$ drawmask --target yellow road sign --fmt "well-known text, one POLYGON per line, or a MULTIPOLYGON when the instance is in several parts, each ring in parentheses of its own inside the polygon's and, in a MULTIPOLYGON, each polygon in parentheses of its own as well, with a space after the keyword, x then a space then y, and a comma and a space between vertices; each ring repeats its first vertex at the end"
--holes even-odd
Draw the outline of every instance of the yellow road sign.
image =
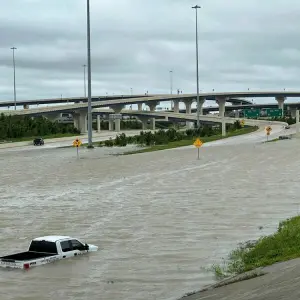
POLYGON ((78 137, 77 139, 73 141, 73 146, 76 147, 80 147, 82 143, 80 139, 79 141, 78 137))
POLYGON ((270 133, 272 130, 271 126, 267 126, 265 129, 267 133, 270 133))
POLYGON ((199 148, 204 144, 202 142, 198 137, 195 142, 192 144, 196 147, 199 148))

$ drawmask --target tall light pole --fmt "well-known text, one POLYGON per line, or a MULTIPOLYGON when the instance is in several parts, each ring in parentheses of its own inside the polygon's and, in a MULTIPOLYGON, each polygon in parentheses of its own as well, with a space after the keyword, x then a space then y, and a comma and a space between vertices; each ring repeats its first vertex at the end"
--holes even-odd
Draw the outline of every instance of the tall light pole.
POLYGON ((84 71, 84 97, 86 97, 86 64, 83 65, 84 71))
POLYGON ((88 77, 88 148, 93 148, 92 139, 92 112, 91 93, 91 56, 90 37, 90 2, 91 1, 87 0, 87 57, 88 77))
POLYGON ((11 50, 13 50, 13 69, 14 85, 14 108, 16 111, 16 84, 15 69, 15 55, 14 53, 17 48, 16 47, 12 47, 11 50))
POLYGON ((192 7, 196 12, 196 55, 197 75, 196 74, 197 78, 197 128, 201 127, 200 126, 200 111, 199 94, 199 74, 198 57, 198 16, 197 12, 198 8, 202 8, 201 7, 197 5, 193 7, 192 7))
MULTIPOLYGON (((169 71, 170 77, 170 93, 172 96, 173 90, 173 71, 171 70, 169 71)), ((171 111, 172 109, 172 102, 173 102, 171 99, 171 111)))

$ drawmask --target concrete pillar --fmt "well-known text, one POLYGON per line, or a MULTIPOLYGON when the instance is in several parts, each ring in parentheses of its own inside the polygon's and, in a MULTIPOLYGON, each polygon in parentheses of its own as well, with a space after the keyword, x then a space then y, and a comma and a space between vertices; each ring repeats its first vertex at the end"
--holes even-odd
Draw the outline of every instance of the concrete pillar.
POLYGON ((179 108, 180 100, 175 99, 174 102, 174 113, 179 113, 179 108))
POLYGON ((150 121, 150 128, 151 130, 155 130, 156 129, 155 126, 156 126, 155 122, 155 118, 151 118, 150 121))
MULTIPOLYGON (((193 101, 192 99, 185 99, 184 101, 186 108, 186 114, 191 114, 192 112, 192 107, 191 109, 193 101)), ((186 125, 188 129, 190 129, 194 127, 194 123, 189 121, 186 121, 186 125)))
POLYGON ((148 124, 148 117, 144 116, 140 116, 139 118, 142 123, 142 129, 143 131, 147 130, 148 126, 147 122, 148 124))
MULTIPOLYGON (((160 103, 157 101, 152 101, 150 102, 151 101, 147 102, 147 104, 149 107, 151 112, 154 112, 156 108, 156 106, 160 103)), ((150 121, 150 126, 151 130, 155 130, 156 129, 155 126, 155 118, 151 118, 150 121)))
POLYGON ((203 106, 205 102, 205 98, 199 98, 199 107, 200 115, 203 115, 203 106))
POLYGON ((121 128, 121 119, 116 119, 115 122, 115 130, 116 132, 120 132, 121 128))
POLYGON ((100 114, 98 114, 97 117, 97 132, 100 133, 101 131, 101 123, 100 114))
POLYGON ((225 137, 226 135, 226 123, 224 118, 223 116, 222 123, 222 136, 225 137))
POLYGON ((114 129, 114 120, 113 119, 109 119, 109 131, 113 131, 114 129))
POLYGON ((185 99, 184 101, 186 108, 186 114, 191 114, 192 111, 191 108, 193 101, 194 100, 189 99, 185 99))
MULTIPOLYGON (((120 104, 116 104, 118 105, 114 105, 109 108, 113 109, 115 114, 120 114, 122 110, 125 106, 126 105, 120 104)), ((115 131, 119 132, 121 129, 121 121, 122 120, 118 119, 113 120, 115 121, 115 131)), ((113 129, 113 126, 112 127, 113 129)))
POLYGON ((216 97, 216 101, 219 106, 219 115, 220 117, 224 117, 225 113, 225 107, 226 99, 221 97, 216 97))
POLYGON ((282 109, 282 116, 284 116, 284 102, 286 99, 286 97, 282 96, 278 96, 277 98, 276 96, 276 100, 278 103, 278 108, 281 109, 282 109))
POLYGON ((235 118, 239 118, 239 111, 237 109, 235 112, 235 118))
POLYGON ((74 127, 78 129, 80 132, 82 134, 87 132, 87 112, 85 111, 78 111, 72 114, 73 115, 74 127))
POLYGON ((296 118, 296 113, 297 109, 296 108, 292 108, 290 109, 291 115, 292 118, 296 118))
POLYGON ((142 111, 142 103, 138 103, 138 110, 141 111, 142 111))

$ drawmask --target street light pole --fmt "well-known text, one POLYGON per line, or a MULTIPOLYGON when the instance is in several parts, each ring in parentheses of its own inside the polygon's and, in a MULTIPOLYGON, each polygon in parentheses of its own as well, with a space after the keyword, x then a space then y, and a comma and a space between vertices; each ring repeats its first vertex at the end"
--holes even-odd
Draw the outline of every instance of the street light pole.
MULTIPOLYGON (((173 71, 171 70, 169 71, 170 77, 170 92, 171 96, 173 92, 173 78, 172 74, 173 76, 173 71)), ((172 102, 173 102, 171 99, 171 111, 172 109, 172 102)))
POLYGON ((200 126, 200 111, 199 94, 199 73, 198 56, 198 16, 197 12, 198 8, 202 8, 201 7, 197 5, 193 7, 192 7, 196 12, 196 56, 197 74, 197 109, 197 128, 201 127, 200 126))
POLYGON ((88 77, 88 148, 93 148, 92 139, 92 112, 91 93, 91 56, 90 37, 90 2, 91 1, 87 0, 87 57, 88 77))
POLYGON ((13 68, 14 84, 14 108, 16 111, 16 85, 15 70, 15 56, 14 52, 17 48, 16 47, 12 47, 11 50, 13 50, 13 68))
POLYGON ((86 64, 83 65, 84 71, 84 96, 86 99, 86 64))

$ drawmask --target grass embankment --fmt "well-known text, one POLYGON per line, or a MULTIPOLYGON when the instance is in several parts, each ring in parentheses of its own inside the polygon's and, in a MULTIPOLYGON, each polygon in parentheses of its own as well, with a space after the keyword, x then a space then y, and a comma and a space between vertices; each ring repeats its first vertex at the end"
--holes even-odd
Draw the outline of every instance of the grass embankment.
MULTIPOLYGON (((176 148, 185 146, 189 146, 192 145, 195 140, 195 138, 190 138, 192 139, 186 139, 178 141, 170 142, 166 144, 160 145, 156 145, 148 147, 143 149, 127 152, 122 155, 128 155, 140 153, 150 152, 163 150, 176 148)), ((228 132, 226 137, 224 137, 221 135, 215 135, 207 137, 200 137, 200 138, 203 143, 210 142, 226 138, 236 136, 253 132, 257 130, 259 128, 255 127, 245 127, 247 128, 238 129, 234 131, 228 132)))
POLYGON ((256 268, 268 266, 278 262, 286 261, 292 259, 300 257, 300 215, 287 220, 280 222, 277 232, 271 235, 261 238, 255 242, 248 242, 240 246, 230 253, 228 260, 221 265, 214 265, 212 268, 217 278, 223 278, 232 275, 239 274, 256 269, 256 268))

